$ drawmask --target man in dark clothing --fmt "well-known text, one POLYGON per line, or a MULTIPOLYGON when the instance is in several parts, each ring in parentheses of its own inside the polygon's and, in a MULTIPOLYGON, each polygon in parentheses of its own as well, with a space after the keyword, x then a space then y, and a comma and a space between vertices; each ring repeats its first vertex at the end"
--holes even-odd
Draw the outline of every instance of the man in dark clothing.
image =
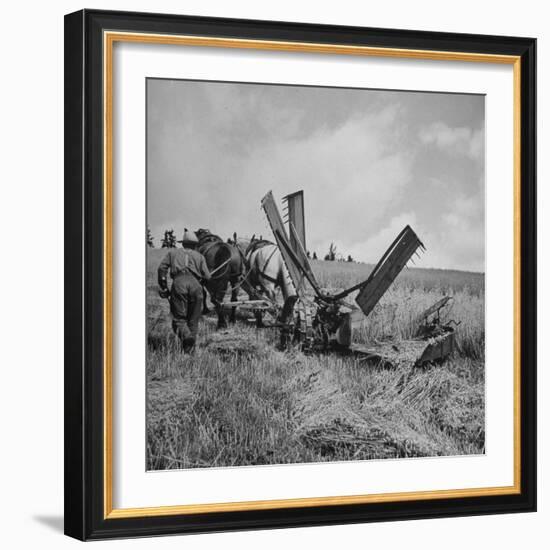
POLYGON ((159 265, 158 272, 159 295, 164 298, 169 298, 172 317, 172 328, 181 341, 182 349, 185 353, 192 352, 196 340, 199 320, 202 312, 203 300, 203 293, 201 282, 207 282, 210 278, 210 273, 203 256, 194 249, 198 244, 198 240, 194 234, 186 230, 181 241, 183 249, 170 249, 159 265), (170 291, 168 290, 167 277, 168 270, 173 281, 170 291))

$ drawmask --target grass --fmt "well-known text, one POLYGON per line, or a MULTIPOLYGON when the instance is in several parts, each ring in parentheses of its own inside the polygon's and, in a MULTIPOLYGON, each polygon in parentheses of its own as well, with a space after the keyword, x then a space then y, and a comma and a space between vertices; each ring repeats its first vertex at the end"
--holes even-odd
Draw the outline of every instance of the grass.
MULTIPOLYGON (((414 269, 404 272, 354 336, 354 341, 367 343, 393 336, 410 337, 414 316, 445 294, 454 295, 454 307, 450 316, 461 322, 457 330, 458 352, 440 365, 415 368, 410 365, 389 368, 365 363, 357 359, 330 354, 306 356, 296 349, 283 352, 276 350, 278 335, 272 330, 257 330, 241 319, 235 326, 222 333, 216 332, 214 316, 201 319, 198 348, 193 356, 182 356, 171 330, 167 303, 156 294, 155 270, 163 252, 155 249, 148 256, 147 441, 147 468, 152 470, 176 468, 212 467, 471 454, 483 453, 485 441, 484 386, 484 277, 480 274, 414 269)), ((364 278, 373 266, 318 261, 312 264, 321 285, 334 289, 347 287, 364 278)))

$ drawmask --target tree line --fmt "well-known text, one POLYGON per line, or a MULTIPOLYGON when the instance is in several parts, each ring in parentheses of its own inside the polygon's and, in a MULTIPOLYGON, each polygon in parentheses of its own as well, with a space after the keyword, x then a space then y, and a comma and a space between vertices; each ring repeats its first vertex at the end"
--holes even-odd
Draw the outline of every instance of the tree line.
MULTIPOLYGON (((338 261, 353 262, 355 261, 349 253, 346 258, 338 253, 336 245, 332 242, 327 253, 323 259, 326 261, 338 261)), ((177 240, 173 229, 163 231, 165 232, 160 241, 160 248, 175 248, 177 245, 177 240)), ((155 248, 154 240, 149 227, 147 225, 146 234, 146 245, 151 248, 155 248)), ((315 260, 319 259, 315 250, 312 255, 309 250, 307 252, 307 258, 315 260)))
MULTIPOLYGON (((163 231, 165 235, 161 238, 160 245, 161 248, 175 248, 177 245, 177 241, 175 233, 173 229, 163 231)), ((146 245, 151 248, 155 248, 154 240, 150 230, 149 226, 147 226, 146 233, 146 245)))

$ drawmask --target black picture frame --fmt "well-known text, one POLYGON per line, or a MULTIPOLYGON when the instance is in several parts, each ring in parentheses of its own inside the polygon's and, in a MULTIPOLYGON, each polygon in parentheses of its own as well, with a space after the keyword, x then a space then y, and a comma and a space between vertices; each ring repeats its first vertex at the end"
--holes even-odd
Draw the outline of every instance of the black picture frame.
POLYGON ((65 408, 65 533, 80 540, 320 525, 536 511, 536 341, 537 319, 536 260, 536 39, 492 36, 230 19, 144 13, 84 10, 65 16, 65 408), (520 490, 517 494, 318 506, 144 517, 105 518, 104 454, 104 289, 103 88, 104 79, 103 36, 104 30, 131 32, 378 47, 417 50, 518 56, 521 68, 520 187, 520 335, 521 374, 519 384, 521 441, 520 490))

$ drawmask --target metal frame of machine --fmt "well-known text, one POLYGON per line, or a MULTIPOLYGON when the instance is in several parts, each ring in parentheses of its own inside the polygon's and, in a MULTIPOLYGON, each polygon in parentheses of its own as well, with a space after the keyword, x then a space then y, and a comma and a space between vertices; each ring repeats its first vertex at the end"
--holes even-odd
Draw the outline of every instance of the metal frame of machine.
POLYGON ((281 327, 281 342, 283 346, 299 343, 304 351, 335 351, 359 354, 363 357, 394 365, 405 362, 419 364, 440 360, 452 353, 456 346, 454 321, 442 322, 441 312, 451 307, 453 299, 447 295, 416 318, 414 337, 408 340, 391 340, 367 346, 352 343, 353 328, 365 321, 414 254, 427 250, 411 227, 407 225, 394 240, 373 269, 367 279, 343 291, 332 293, 320 288, 308 259, 305 236, 305 211, 303 190, 284 196, 285 220, 281 217, 271 190, 263 198, 261 203, 295 289, 295 295, 288 298, 282 309, 277 326, 281 327), (355 306, 345 299, 356 291, 355 306), (314 293, 307 292, 308 283, 314 293))

